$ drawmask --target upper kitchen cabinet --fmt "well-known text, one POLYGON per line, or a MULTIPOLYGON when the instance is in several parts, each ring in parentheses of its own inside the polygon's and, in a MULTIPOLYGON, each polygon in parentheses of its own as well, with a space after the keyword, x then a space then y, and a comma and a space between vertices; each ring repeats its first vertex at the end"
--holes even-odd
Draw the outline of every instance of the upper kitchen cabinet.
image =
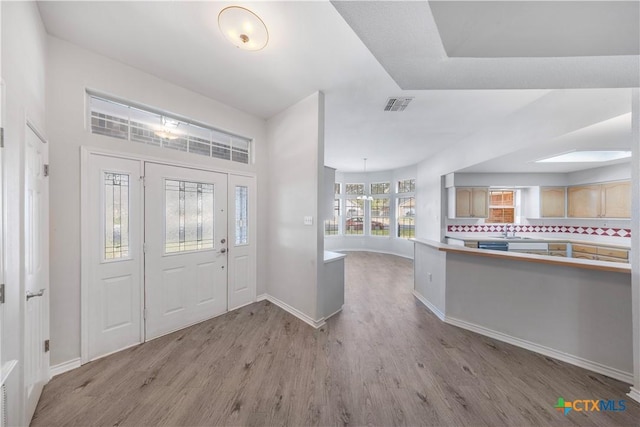
POLYGON ((540 187, 540 218, 554 218, 565 217, 566 193, 565 187, 540 187))
POLYGON ((449 198, 449 218, 488 218, 488 207, 489 189, 485 187, 458 187, 456 188, 449 188, 448 196, 449 198))
POLYGON ((621 181, 599 184, 587 185, 568 187, 568 216, 576 218, 629 218, 631 214, 631 194, 630 181, 621 181))

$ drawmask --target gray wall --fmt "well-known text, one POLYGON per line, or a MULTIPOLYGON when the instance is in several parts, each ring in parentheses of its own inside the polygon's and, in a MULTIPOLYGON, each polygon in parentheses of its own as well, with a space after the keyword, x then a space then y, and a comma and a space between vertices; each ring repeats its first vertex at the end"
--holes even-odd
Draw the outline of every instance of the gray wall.
MULTIPOLYGON (((49 114, 50 160, 52 173, 50 178, 51 202, 51 363, 54 365, 80 357, 80 147, 85 146, 119 151, 241 172, 257 173, 258 197, 258 212, 266 212, 267 196, 267 146, 265 121, 112 60, 50 36, 48 40, 47 99, 47 110, 49 114), (86 117, 85 92, 87 88, 97 90, 197 120, 228 131, 254 139, 255 164, 247 165, 188 154, 92 134, 85 127, 86 117)), ((260 243, 266 241, 267 216, 258 216, 258 279, 257 294, 265 292, 266 262, 266 247, 260 243)))
POLYGON ((633 372, 631 278, 629 274, 597 271, 578 268, 458 254, 447 253, 446 316, 461 320, 563 352, 628 373, 633 372))
POLYGON ((269 264, 266 293, 293 307, 314 320, 319 319, 317 288, 323 260, 319 200, 323 183, 323 124, 324 109, 323 94, 317 92, 268 120, 267 125, 267 137, 269 141, 269 167, 271 172, 268 188, 268 232, 267 243, 269 264), (313 216, 313 225, 304 225, 304 216, 313 216))

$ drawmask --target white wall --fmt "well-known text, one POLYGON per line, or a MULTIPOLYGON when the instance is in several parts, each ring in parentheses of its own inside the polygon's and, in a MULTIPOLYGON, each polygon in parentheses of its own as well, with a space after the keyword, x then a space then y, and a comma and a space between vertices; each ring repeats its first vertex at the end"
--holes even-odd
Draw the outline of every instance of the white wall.
POLYGON ((269 266, 267 293, 314 320, 319 319, 317 288, 323 261, 322 223, 319 219, 319 200, 322 194, 324 149, 324 95, 318 92, 290 107, 267 121, 267 137, 269 141, 269 160, 270 176, 268 188, 268 230, 267 245, 269 266), (313 226, 304 225, 304 216, 313 216, 313 226))
MULTIPOLYGON (((5 202, 6 210, 6 302, 4 306, 2 356, 2 363, 11 360, 21 360, 23 341, 24 278, 22 273, 23 257, 23 210, 24 202, 23 191, 25 127, 25 116, 46 133, 45 107, 46 86, 45 71, 47 67, 46 50, 46 34, 35 2, 2 2, 2 69, 1 73, 6 86, 6 92, 4 118, 5 136, 5 169, 4 173, 6 196, 5 202)), ((9 425, 26 424, 22 419, 22 365, 18 365, 18 371, 14 371, 8 383, 8 416, 9 425)))
MULTIPOLYGON (((364 173, 352 173, 336 172, 336 183, 341 183, 343 194, 346 183, 363 183, 368 190, 370 183, 390 182, 392 190, 390 209, 390 237, 363 235, 338 235, 324 236, 325 250, 336 251, 373 251, 393 254, 413 259, 413 243, 407 239, 395 238, 394 226, 396 215, 395 186, 399 180, 416 178, 416 165, 410 166, 393 170, 364 173)), ((365 221, 369 220, 369 212, 365 213, 365 221)), ((345 216, 343 211, 342 226, 344 227, 345 216)), ((344 193, 341 197, 344 212, 344 193)), ((415 215, 421 215, 417 211, 415 215)))
POLYGON ((632 92, 632 209, 632 225, 633 223, 632 236, 631 253, 630 253, 632 269, 632 291, 633 321, 634 385, 630 394, 634 399, 640 402, 640 226, 640 116, 640 89, 636 88, 632 92))
POLYGON ((588 184, 611 181, 627 180, 631 179, 631 163, 629 162, 619 164, 589 169, 573 172, 567 174, 567 185, 571 186, 574 185, 588 184))
MULTIPOLYGON (((86 146, 150 156, 228 170, 257 173, 258 212, 266 211, 268 171, 265 121, 140 71, 50 36, 48 40, 47 107, 49 118, 51 181, 51 363, 54 365, 80 357, 80 146, 86 146), (96 90, 187 117, 244 136, 254 139, 255 164, 247 165, 169 150, 92 134, 86 128, 85 92, 87 88, 96 90)), ((262 214, 258 219, 258 294, 265 292, 266 262, 266 242, 267 216, 262 214)))

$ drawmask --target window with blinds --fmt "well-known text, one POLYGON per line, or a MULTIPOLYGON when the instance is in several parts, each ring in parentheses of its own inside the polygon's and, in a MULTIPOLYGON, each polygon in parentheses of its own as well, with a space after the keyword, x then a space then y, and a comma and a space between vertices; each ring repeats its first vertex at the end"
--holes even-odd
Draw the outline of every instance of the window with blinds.
POLYGON ((251 140, 183 119, 174 117, 165 113, 142 108, 116 100, 88 93, 91 131, 93 133, 164 148, 242 163, 249 164, 250 158, 251 140))

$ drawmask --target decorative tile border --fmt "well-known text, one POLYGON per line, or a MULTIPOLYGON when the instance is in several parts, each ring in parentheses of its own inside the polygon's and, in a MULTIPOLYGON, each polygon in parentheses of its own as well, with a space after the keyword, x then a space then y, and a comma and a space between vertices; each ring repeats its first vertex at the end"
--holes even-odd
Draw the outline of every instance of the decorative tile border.
MULTIPOLYGON (((561 233, 604 236, 615 237, 631 237, 631 229, 619 228, 598 227, 559 225, 551 225, 547 226, 539 225, 511 225, 509 231, 515 229, 516 232, 535 233, 561 233)), ((504 224, 485 224, 481 225, 447 225, 447 232, 481 233, 502 232, 504 229, 504 224)))

